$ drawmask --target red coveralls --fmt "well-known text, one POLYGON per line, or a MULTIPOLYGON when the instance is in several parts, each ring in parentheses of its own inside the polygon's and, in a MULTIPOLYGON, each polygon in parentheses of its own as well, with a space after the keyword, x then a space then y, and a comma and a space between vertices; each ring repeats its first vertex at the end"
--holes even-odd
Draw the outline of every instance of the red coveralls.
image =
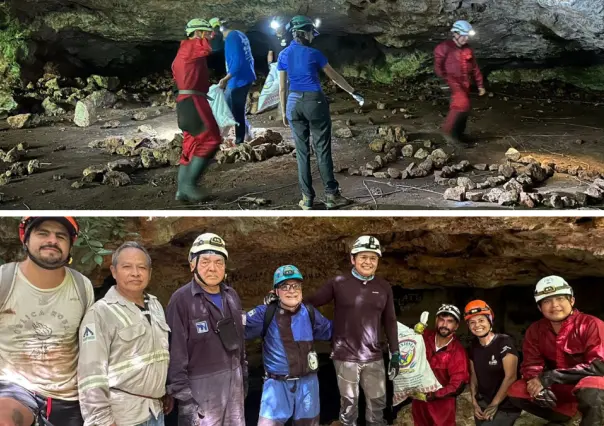
MULTIPOLYGON (((579 369, 588 368, 593 361, 604 361, 604 322, 595 317, 582 313, 575 309, 571 315, 564 321, 558 334, 556 335, 549 320, 543 318, 531 325, 526 331, 523 346, 523 362, 521 368, 522 379, 515 382, 508 390, 509 398, 516 398, 533 401, 526 389, 527 381, 541 374, 547 370, 560 370, 559 377, 564 378, 566 369, 579 369)), ((602 395, 604 390, 604 377, 600 376, 586 375, 577 382, 564 384, 558 383, 552 384, 550 389, 556 396, 558 404, 552 411, 571 417, 575 415, 580 401, 577 400, 577 392, 582 389, 588 389, 590 393, 597 393, 602 395)), ((600 396, 585 405, 591 405, 600 398, 601 407, 604 403, 600 396)), ((585 418, 587 413, 580 407, 585 418)), ((568 371, 575 377, 581 377, 568 371)), ((600 412, 604 412, 604 408, 600 408, 600 412)))
POLYGON ((469 382, 469 371, 467 353, 456 337, 445 347, 436 352, 435 336, 436 332, 432 330, 426 330, 423 335, 425 343, 427 359, 438 381, 443 387, 433 394, 437 399, 426 402, 413 399, 412 405, 412 414, 415 426, 455 426, 456 404, 456 396, 463 391, 465 384, 469 382))
POLYGON ((439 44, 434 50, 435 66, 435 74, 446 81, 451 91, 451 100, 449 113, 443 125, 443 131, 448 134, 452 134, 458 120, 462 118, 465 120, 470 110, 470 100, 469 96, 472 76, 478 87, 483 89, 483 77, 477 64, 474 55, 473 49, 466 45, 459 48, 453 40, 448 40, 439 44))
MULTIPOLYGON (((195 38, 181 41, 180 47, 171 67, 178 90, 195 90, 200 92, 207 93, 209 88, 209 76, 207 64, 207 58, 211 51, 209 40, 195 38)), ((207 99, 200 95, 178 95, 177 102, 192 96, 197 110, 207 129, 197 136, 193 136, 187 132, 183 132, 184 137, 180 164, 187 165, 193 156, 205 158, 214 155, 222 140, 219 129, 207 99)))

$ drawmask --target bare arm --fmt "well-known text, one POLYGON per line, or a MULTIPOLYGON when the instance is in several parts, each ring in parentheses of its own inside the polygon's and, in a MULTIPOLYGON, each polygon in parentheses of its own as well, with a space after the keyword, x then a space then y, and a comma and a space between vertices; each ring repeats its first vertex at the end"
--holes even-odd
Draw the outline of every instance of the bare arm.
POLYGON ((471 396, 474 404, 477 405, 476 394, 477 396, 478 390, 478 383, 473 361, 470 361, 470 374, 471 372, 470 381, 471 396))
POLYGON ((286 113, 287 91, 287 71, 279 71, 279 94, 282 116, 286 118, 286 113))
POLYGON ((501 384, 497 393, 489 405, 499 405, 505 398, 507 394, 508 389, 517 379, 517 375, 518 357, 513 354, 509 353, 504 356, 503 360, 503 364, 505 376, 501 384))
POLYGON ((335 83, 344 90, 350 94, 354 94, 355 90, 338 72, 334 70, 328 62, 323 68, 323 70, 328 77, 335 83))

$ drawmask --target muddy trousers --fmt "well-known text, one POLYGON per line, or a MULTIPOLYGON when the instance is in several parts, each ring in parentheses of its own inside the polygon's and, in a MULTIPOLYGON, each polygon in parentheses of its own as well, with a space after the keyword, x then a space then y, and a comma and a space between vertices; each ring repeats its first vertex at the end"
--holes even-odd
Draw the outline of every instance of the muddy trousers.
POLYGON ((442 128, 444 133, 456 139, 460 139, 463 135, 465 131, 471 107, 470 106, 469 88, 465 88, 458 84, 450 83, 451 94, 450 109, 442 128))
POLYGON ((189 379, 194 399, 192 404, 179 403, 178 426, 245 426, 244 409, 244 389, 242 372, 241 368, 234 369, 189 379))
POLYGON ((319 384, 317 374, 312 374, 296 380, 282 380, 268 379, 264 382, 263 389, 258 426, 282 426, 292 417, 294 426, 319 426, 320 410, 319 384))
POLYGON ((235 143, 240 144, 244 142, 248 125, 246 117, 246 108, 247 96, 251 87, 251 84, 242 87, 234 88, 227 87, 225 94, 226 100, 235 120, 238 124, 235 129, 235 134, 236 136, 235 143))
POLYGON ((384 362, 381 360, 372 362, 360 363, 334 360, 337 379, 341 399, 340 408, 340 422, 344 425, 356 425, 358 414, 359 385, 363 389, 366 399, 366 421, 367 425, 386 426, 383 415, 383 411, 386 406, 386 382, 384 362))
POLYGON ((576 413, 577 409, 581 412, 582 416, 581 426, 599 426, 604 425, 604 389, 584 386, 594 379, 601 379, 598 377, 588 377, 579 381, 577 385, 562 385, 556 384, 551 386, 551 390, 555 394, 558 401, 558 405, 552 409, 545 408, 538 406, 526 391, 526 381, 522 379, 517 381, 509 388, 508 393, 511 402, 516 406, 532 414, 552 422, 564 422, 570 420, 576 413))
POLYGON ((310 149, 310 136, 311 136, 323 185, 326 193, 336 195, 339 191, 339 185, 334 175, 333 166, 331 139, 332 124, 330 116, 329 105, 325 96, 322 92, 291 92, 288 97, 286 111, 295 142, 299 184, 301 192, 309 198, 314 200, 315 194, 312 184, 310 149))
POLYGON ((456 399, 453 397, 447 397, 426 402, 418 400, 413 400, 412 405, 412 415, 415 426, 456 426, 456 399))

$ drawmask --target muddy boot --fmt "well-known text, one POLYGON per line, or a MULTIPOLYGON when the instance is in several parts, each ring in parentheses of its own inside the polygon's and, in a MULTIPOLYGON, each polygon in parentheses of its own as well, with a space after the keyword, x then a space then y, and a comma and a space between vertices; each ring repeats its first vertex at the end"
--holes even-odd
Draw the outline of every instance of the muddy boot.
POLYGON ((178 189, 176 195, 176 200, 183 201, 199 202, 208 198, 209 196, 203 189, 197 186, 197 181, 209 164, 209 160, 199 157, 193 157, 188 165, 184 166, 180 164, 178 174, 178 189))
POLYGON ((299 201, 298 205, 304 210, 311 210, 313 206, 314 200, 311 198, 303 194, 302 198, 303 199, 299 201))
POLYGON ((338 192, 334 194, 325 194, 325 205, 327 209, 335 209, 346 206, 352 203, 352 201, 344 197, 338 192))

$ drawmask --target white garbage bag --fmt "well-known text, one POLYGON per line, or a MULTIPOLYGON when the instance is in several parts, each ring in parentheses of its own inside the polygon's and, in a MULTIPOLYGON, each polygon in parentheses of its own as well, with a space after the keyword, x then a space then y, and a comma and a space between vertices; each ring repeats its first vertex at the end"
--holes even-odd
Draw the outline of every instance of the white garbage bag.
POLYGON ((209 101, 212 111, 218 125, 222 131, 232 126, 238 125, 226 101, 224 90, 217 85, 213 85, 209 88, 208 95, 212 100, 209 101))
POLYGON ((257 114, 277 106, 280 102, 279 95, 279 89, 280 83, 279 78, 279 74, 276 63, 271 63, 269 66, 269 73, 259 97, 258 101, 257 114))
MULTIPOLYGON (((442 387, 436 378, 427 360, 425 344, 422 334, 418 334, 412 329, 398 322, 398 335, 399 349, 401 357, 400 372, 393 382, 394 389, 393 406, 400 404, 411 395, 418 392, 423 393, 434 392, 438 390, 442 387)), ((427 324, 427 311, 422 314, 422 323, 427 324)))

